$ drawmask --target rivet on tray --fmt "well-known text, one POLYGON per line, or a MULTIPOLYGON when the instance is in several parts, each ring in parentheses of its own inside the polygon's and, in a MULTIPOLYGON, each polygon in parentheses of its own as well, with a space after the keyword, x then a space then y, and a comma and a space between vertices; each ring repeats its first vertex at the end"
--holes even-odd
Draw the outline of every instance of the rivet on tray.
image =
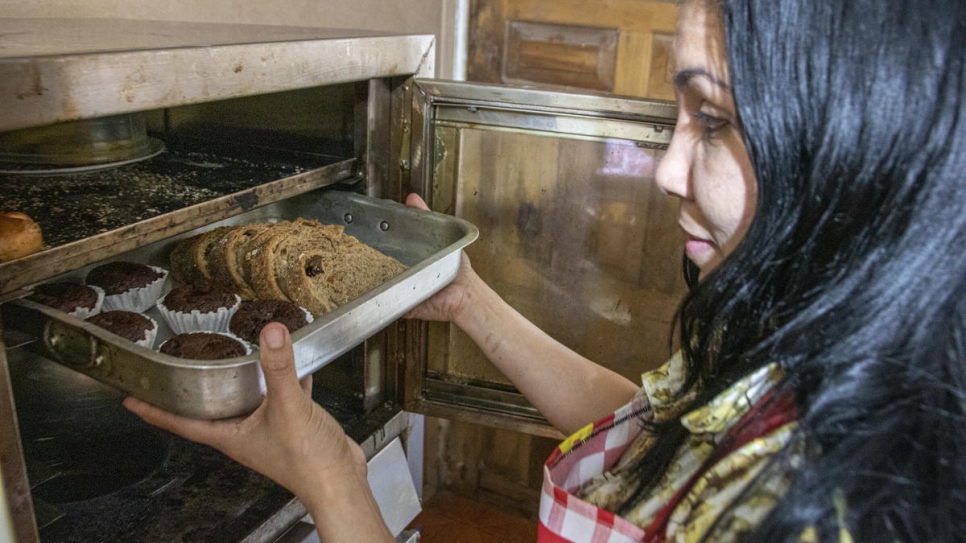
POLYGON ((94 361, 94 365, 95 367, 99 367, 103 365, 105 361, 105 359, 104 355, 99 355, 95 357, 94 361))
POLYGON ((384 221, 383 220, 380 224, 380 229, 383 231, 387 231, 389 230, 389 226, 388 222, 384 221))
POLYGON ((347 223, 352 223, 353 221, 353 217, 351 213, 346 213, 344 216, 344 221, 347 223))
POLYGON ((149 379, 145 376, 142 376, 139 381, 139 385, 144 389, 146 390, 150 388, 150 383, 149 379))

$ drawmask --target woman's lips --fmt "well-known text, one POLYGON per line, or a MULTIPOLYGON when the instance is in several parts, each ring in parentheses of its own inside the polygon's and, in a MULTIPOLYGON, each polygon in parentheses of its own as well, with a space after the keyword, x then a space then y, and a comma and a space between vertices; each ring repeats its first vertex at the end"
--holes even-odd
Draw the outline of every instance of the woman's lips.
POLYGON ((685 250, 689 259, 696 262, 701 261, 706 259, 714 252, 715 248, 714 244, 709 240, 689 237, 685 245, 685 250))

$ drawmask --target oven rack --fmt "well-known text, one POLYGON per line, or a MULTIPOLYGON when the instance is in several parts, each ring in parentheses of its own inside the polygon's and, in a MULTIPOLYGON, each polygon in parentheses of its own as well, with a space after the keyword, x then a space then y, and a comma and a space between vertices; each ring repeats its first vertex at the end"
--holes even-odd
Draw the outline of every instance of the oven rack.
POLYGON ((315 154, 274 151, 249 154, 243 157, 215 153, 199 148, 173 147, 151 159, 115 168, 73 175, 0 174, 0 211, 20 211, 34 218, 40 224, 46 247, 40 252, 0 265, 0 301, 19 298, 24 287, 144 245, 321 187, 354 180, 356 160, 315 154))

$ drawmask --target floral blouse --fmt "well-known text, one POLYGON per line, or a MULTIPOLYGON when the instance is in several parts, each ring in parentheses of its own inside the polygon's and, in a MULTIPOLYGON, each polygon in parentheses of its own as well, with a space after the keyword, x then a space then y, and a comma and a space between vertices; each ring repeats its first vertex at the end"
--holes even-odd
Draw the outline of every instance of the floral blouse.
POLYGON ((656 542, 697 543, 713 531, 713 541, 727 543, 754 529, 772 509, 787 490, 789 482, 781 478, 770 478, 750 489, 750 495, 741 494, 772 457, 788 443, 797 426, 793 415, 779 412, 768 427, 749 426, 741 418, 762 403, 763 399, 784 376, 778 364, 768 365, 739 380, 701 408, 681 414, 689 398, 673 398, 685 378, 683 358, 678 354, 659 369, 643 374, 643 387, 633 401, 610 416, 584 428, 563 442, 546 462, 540 510, 539 542, 656 542), (689 434, 667 470, 648 497, 620 517, 613 513, 636 489, 637 479, 629 469, 653 446, 654 438, 642 428, 642 418, 663 421, 678 417, 689 434), (734 509, 729 507, 741 495, 741 502, 734 509), (733 436, 743 432, 743 437, 736 441, 733 436))

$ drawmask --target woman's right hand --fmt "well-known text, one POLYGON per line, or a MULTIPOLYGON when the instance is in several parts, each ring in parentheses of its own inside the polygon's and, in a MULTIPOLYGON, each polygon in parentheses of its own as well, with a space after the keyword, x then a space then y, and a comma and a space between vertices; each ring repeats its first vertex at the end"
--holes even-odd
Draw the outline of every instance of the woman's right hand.
POLYGON ((298 381, 292 342, 287 329, 279 323, 268 323, 260 334, 260 362, 266 386, 265 399, 256 410, 245 416, 220 420, 197 420, 170 413, 132 397, 124 399, 124 406, 147 422, 193 441, 214 447, 240 463, 272 479, 299 497, 313 516, 321 541, 328 543, 393 541, 368 484, 366 457, 360 446, 347 436, 338 422, 311 398, 311 377, 298 381))
MULTIPOLYGON (((480 279, 473 270, 469 259, 464 252, 455 278, 445 287, 404 315, 404 318, 412 318, 433 321, 455 321, 465 309, 467 298, 466 294, 472 284, 480 279)), ((406 200, 406 205, 420 209, 429 210, 427 206, 420 196, 411 193, 406 200)))

